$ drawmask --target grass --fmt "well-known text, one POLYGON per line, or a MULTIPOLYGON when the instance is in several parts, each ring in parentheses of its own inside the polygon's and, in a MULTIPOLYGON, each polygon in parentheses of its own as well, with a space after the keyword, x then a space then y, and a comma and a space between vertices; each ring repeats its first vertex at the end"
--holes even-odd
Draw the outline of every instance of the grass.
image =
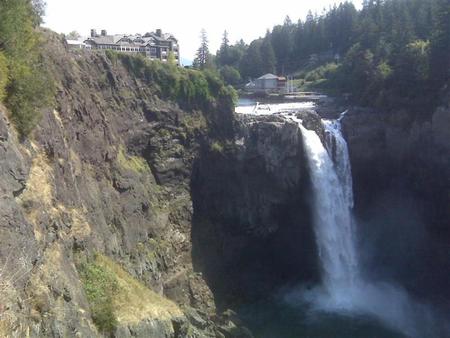
POLYGON ((137 173, 144 173, 149 171, 149 168, 147 163, 144 158, 137 156, 131 156, 127 154, 124 146, 120 144, 119 151, 117 157, 118 162, 121 167, 127 170, 133 171, 137 173))
POLYGON ((118 322, 115 313, 114 313, 113 300, 114 295, 118 292, 118 282, 116 276, 95 261, 91 262, 86 262, 82 263, 79 270, 81 278, 88 302, 89 302, 93 320, 98 329, 103 333, 107 333, 112 334, 116 329, 118 322))
POLYGON ((81 278, 91 309, 94 322, 101 332, 112 333, 118 325, 125 325, 136 324, 146 319, 156 319, 160 321, 169 321, 176 317, 180 317, 184 315, 176 304, 152 291, 128 273, 119 265, 104 255, 97 254, 93 260, 79 264, 79 271, 81 278))

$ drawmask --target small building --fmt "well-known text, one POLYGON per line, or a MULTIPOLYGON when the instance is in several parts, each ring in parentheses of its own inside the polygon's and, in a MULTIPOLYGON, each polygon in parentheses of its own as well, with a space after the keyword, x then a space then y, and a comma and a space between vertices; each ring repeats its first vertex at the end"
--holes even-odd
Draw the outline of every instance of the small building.
POLYGON ((269 91, 278 89, 278 76, 269 73, 260 77, 254 81, 256 90, 265 90, 269 91))
POLYGON ((156 32, 147 33, 143 35, 138 34, 134 35, 117 34, 113 35, 108 35, 106 30, 102 30, 101 34, 97 34, 96 29, 91 29, 91 35, 84 43, 88 45, 91 49, 106 50, 111 50, 128 53, 137 53, 142 54, 151 59, 158 59, 164 62, 168 61, 169 53, 173 53, 175 59, 178 64, 180 63, 179 48, 178 40, 171 34, 167 33, 163 33, 161 29, 157 29, 156 32))
POLYGON ((286 77, 282 77, 269 73, 260 77, 255 80, 250 82, 245 86, 247 90, 258 92, 282 92, 286 90, 287 81, 286 77))

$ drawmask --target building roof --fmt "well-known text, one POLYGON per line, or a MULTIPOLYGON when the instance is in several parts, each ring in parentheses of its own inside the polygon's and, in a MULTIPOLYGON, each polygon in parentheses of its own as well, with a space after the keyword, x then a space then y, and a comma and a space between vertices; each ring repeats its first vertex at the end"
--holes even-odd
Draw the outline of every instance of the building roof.
POLYGON ((94 42, 96 44, 117 44, 121 39, 125 37, 125 35, 121 34, 118 34, 114 35, 109 35, 103 36, 101 35, 93 37, 89 37, 86 41, 94 42))
POLYGON ((278 79, 278 76, 275 75, 270 73, 268 73, 258 78, 258 80, 274 79, 278 79))
POLYGON ((172 34, 166 33, 159 36, 155 33, 147 33, 144 35, 127 35, 123 34, 109 35, 104 36, 100 35, 93 37, 87 38, 86 42, 94 43, 100 45, 106 45, 104 44, 115 45, 119 44, 122 45, 146 46, 149 44, 159 42, 165 42, 172 41, 177 42, 177 40, 172 34))

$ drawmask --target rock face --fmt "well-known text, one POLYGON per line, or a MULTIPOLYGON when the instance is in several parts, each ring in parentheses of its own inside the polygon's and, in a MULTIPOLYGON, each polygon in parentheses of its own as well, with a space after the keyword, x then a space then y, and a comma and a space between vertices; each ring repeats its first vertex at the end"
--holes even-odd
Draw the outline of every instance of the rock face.
MULTIPOLYGON (((0 106, 0 294, 0 336, 63 337, 251 337, 234 312, 226 309, 235 307, 237 303, 261 297, 286 284, 316 282, 319 276, 316 248, 311 219, 309 179, 300 131, 297 125, 279 117, 234 117, 230 110, 186 111, 168 100, 161 100, 152 88, 135 76, 119 61, 99 53, 68 52, 57 35, 47 34, 48 60, 56 79, 56 108, 43 112, 42 120, 29 140, 20 143, 8 120, 6 108, 0 106), (110 332, 99 329, 98 310, 92 296, 110 297, 102 283, 109 278, 117 282, 110 304, 116 321, 110 332), (100 285, 88 281, 83 276, 83 263, 100 261, 107 265, 91 267, 100 285)), ((444 106, 427 121, 401 113, 389 115, 360 110, 350 111, 344 121, 344 130, 349 144, 355 184, 356 207, 362 226, 362 237, 371 239, 360 244, 372 248, 365 260, 379 264, 372 271, 424 288, 448 291, 449 275, 444 269, 450 263, 445 251, 450 240, 449 181, 449 109, 444 106)), ((323 138, 324 134, 318 115, 313 112, 302 112, 296 116, 323 138)))
MULTIPOLYGON (((57 92, 55 109, 44 111, 41 121, 28 141, 19 142, 4 107, 0 109, 0 336, 63 337, 252 337, 233 311, 224 311, 238 302, 261 295, 289 282, 310 281, 317 278, 316 252, 308 204, 308 181, 301 137, 297 125, 275 117, 236 120, 231 111, 186 111, 170 101, 159 99, 153 87, 147 86, 120 61, 100 53, 69 52, 58 36, 48 33, 48 62, 55 77, 57 92)), ((318 116, 310 112, 301 115, 312 128, 318 128, 318 116)))
POLYGON ((191 228, 193 209, 190 190, 191 171, 200 141, 208 131, 209 113, 184 111, 174 104, 162 101, 147 87, 129 73, 123 65, 97 53, 69 53, 56 35, 48 34, 49 57, 57 88, 56 109, 43 112, 42 120, 29 141, 20 144, 6 117, 8 112, 0 106, 0 263, 1 269, 0 336, 65 337, 93 337, 102 335, 93 324, 89 306, 78 269, 77 257, 90 257, 99 252, 117 262, 130 276, 149 289, 176 302, 181 310, 182 316, 167 317, 151 316, 139 322, 128 322, 125 315, 118 319, 116 336, 159 337, 199 337, 214 336, 215 330, 211 319, 216 313, 211 291, 199 274, 193 271, 191 255, 191 228), (200 321, 189 321, 198 316, 200 321))
POLYGON ((192 183, 192 188, 194 207, 194 220, 192 234, 194 263, 196 268, 201 270, 214 292, 216 303, 220 308, 228 304, 234 299, 247 299, 267 294, 275 287, 291 282, 312 281, 317 277, 316 247, 310 219, 308 180, 301 135, 297 124, 275 116, 263 117, 252 117, 240 116, 235 139, 226 144, 214 146, 203 151, 196 165, 192 183))
POLYGON ((348 141, 354 181, 356 209, 361 227, 361 251, 367 253, 367 265, 371 267, 371 274, 398 280, 412 291, 421 296, 432 297, 439 302, 445 302, 450 293, 448 286, 450 282, 448 271, 450 264, 447 247, 450 240, 450 134, 450 110, 443 105, 427 118, 420 115, 416 116, 405 111, 386 113, 371 110, 351 109, 343 120, 344 133, 348 141))

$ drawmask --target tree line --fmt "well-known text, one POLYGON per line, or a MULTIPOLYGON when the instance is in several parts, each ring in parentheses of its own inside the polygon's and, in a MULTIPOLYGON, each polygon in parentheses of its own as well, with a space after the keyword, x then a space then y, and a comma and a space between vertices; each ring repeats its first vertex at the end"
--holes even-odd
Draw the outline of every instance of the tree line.
POLYGON ((306 80, 315 80, 318 87, 332 92, 347 93, 358 103, 367 105, 392 107, 403 106, 421 108, 435 101, 440 89, 448 84, 450 61, 450 0, 364 0, 361 9, 357 10, 352 2, 347 1, 330 8, 319 15, 309 12, 305 19, 295 23, 287 16, 283 24, 275 26, 262 37, 253 41, 247 45, 242 40, 230 45, 226 31, 221 45, 215 56, 211 55, 205 65, 217 68, 228 83, 232 84, 242 83, 270 72, 285 75, 293 75, 300 79, 310 75, 306 80))
POLYGON ((39 45, 42 38, 37 28, 41 22, 45 7, 45 3, 41 0, 0 0, 0 101, 6 105, 10 112, 10 117, 16 126, 20 136, 25 137, 38 122, 40 109, 49 103, 53 92, 52 87, 40 50, 39 45))

